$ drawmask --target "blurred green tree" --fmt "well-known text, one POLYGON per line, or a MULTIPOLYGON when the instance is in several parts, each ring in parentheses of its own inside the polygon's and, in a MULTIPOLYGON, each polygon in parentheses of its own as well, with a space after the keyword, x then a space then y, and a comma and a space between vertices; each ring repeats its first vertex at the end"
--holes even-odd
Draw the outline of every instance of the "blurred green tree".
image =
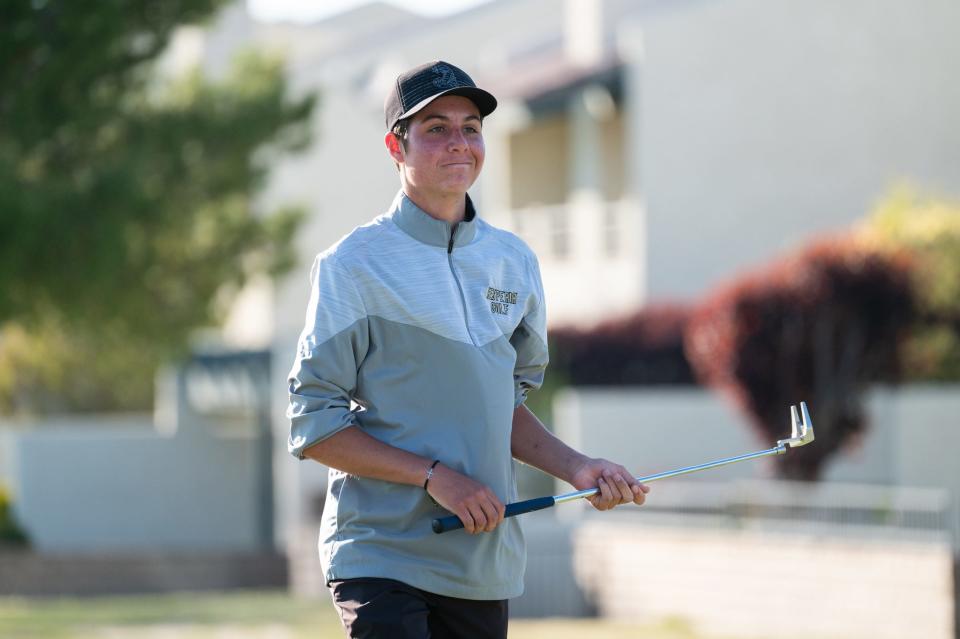
POLYGON ((868 218, 858 231, 862 237, 880 248, 890 250, 906 249, 912 254, 914 266, 912 272, 919 310, 917 323, 904 346, 905 374, 908 379, 923 381, 960 381, 960 202, 921 196, 914 189, 904 186, 894 190, 868 218))
POLYGON ((14 518, 12 506, 12 499, 8 490, 0 483, 0 548, 7 546, 25 546, 29 543, 27 537, 14 518))
POLYGON ((256 209, 255 198, 265 181, 269 164, 281 154, 306 148, 314 96, 290 98, 279 61, 251 54, 239 57, 229 75, 212 82, 196 71, 184 77, 163 79, 154 67, 177 27, 210 19, 226 0, 150 0, 100 3, 95 7, 65 0, 4 3, 0 11, 0 229, 0 413, 143 408, 150 404, 154 372, 161 362, 184 354, 191 330, 217 323, 233 294, 253 275, 278 275, 293 264, 292 238, 302 213, 293 208, 265 213, 256 209))

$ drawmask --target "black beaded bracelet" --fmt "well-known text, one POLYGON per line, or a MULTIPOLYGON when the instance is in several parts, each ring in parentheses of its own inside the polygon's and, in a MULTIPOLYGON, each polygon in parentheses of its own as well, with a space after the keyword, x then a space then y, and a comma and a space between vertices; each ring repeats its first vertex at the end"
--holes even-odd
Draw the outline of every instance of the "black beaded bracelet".
POLYGON ((422 488, 426 491, 429 480, 433 477, 435 467, 439 464, 440 460, 436 458, 433 462, 427 472, 425 481, 422 488))

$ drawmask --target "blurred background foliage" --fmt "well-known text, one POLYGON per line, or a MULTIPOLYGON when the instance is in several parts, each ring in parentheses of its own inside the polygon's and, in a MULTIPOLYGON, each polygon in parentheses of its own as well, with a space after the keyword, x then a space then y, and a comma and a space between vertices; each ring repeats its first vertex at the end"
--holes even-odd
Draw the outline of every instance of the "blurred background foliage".
POLYGON ((0 550, 5 546, 23 546, 28 544, 28 539, 23 531, 15 520, 12 510, 12 502, 10 494, 4 486, 0 484, 0 550))
POLYGON ((788 479, 817 480, 825 461, 866 429, 863 393, 874 383, 897 383, 902 377, 901 346, 915 318, 916 306, 910 276, 911 260, 906 253, 881 252, 864 245, 854 234, 817 240, 774 262, 719 287, 698 306, 685 335, 685 350, 700 380, 729 394, 744 411, 765 442, 784 438, 788 406, 807 401, 816 430, 817 446, 804 447, 776 460, 779 474, 788 479))
POLYGON ((693 385, 697 383, 683 348, 683 337, 692 309, 691 305, 679 303, 657 303, 621 317, 610 318, 590 327, 563 326, 550 331, 551 349, 551 376, 558 375, 573 385, 615 386, 630 385, 658 386, 663 385, 693 385))
POLYGON ((93 11, 79 2, 38 0, 4 4, 0 13, 0 193, 0 414, 147 409, 151 405, 155 370, 163 363, 185 355, 191 331, 218 323, 236 292, 255 274, 281 274, 293 264, 292 238, 303 213, 297 209, 258 211, 255 198, 264 185, 269 164, 280 155, 306 148, 315 96, 289 97, 280 61, 251 53, 239 58, 228 75, 211 81, 196 70, 183 77, 166 77, 157 72, 157 63, 177 27, 210 19, 225 2, 221 0, 175 0, 105 3, 93 11))
POLYGON ((904 346, 905 374, 912 381, 960 381, 960 202, 921 195, 912 187, 902 186, 893 191, 869 217, 858 231, 864 240, 885 251, 908 250, 913 257, 912 277, 919 307, 916 322, 904 346))

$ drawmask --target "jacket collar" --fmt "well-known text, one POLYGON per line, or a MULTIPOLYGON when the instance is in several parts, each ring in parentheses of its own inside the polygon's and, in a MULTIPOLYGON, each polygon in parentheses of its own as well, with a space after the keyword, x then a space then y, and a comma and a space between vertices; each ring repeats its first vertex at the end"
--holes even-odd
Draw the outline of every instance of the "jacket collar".
POLYGON ((397 225, 406 233, 418 241, 434 246, 450 247, 451 233, 455 230, 453 247, 457 248, 469 244, 475 237, 477 230, 475 209, 470 197, 466 194, 466 207, 464 221, 454 224, 434 218, 420 208, 400 190, 391 206, 390 215, 397 225))

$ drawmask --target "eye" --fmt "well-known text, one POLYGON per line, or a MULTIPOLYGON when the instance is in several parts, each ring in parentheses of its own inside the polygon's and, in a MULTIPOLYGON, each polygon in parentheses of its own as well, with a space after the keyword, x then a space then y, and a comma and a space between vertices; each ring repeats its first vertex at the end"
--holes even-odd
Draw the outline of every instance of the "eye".
POLYGON ((446 128, 442 125, 437 125, 435 126, 430 128, 428 131, 432 133, 442 133, 445 129, 446 128))
POLYGON ((476 127, 471 125, 467 125, 464 129, 466 133, 473 134, 479 133, 479 129, 476 127))

